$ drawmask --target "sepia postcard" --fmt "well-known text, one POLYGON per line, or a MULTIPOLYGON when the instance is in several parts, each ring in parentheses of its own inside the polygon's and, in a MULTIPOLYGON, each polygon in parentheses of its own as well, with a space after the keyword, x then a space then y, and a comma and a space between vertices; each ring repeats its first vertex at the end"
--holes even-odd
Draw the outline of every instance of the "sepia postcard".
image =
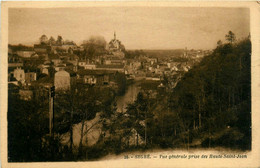
POLYGON ((160 2, 156 1, 126 2, 86 2, 66 1, 47 2, 18 1, 14 2, 2 2, 1 9, 1 162, 2 168, 41 167, 51 168, 66 167, 214 167, 260 167, 260 148, 259 143, 260 117, 259 113, 260 69, 260 35, 260 4, 256 2, 160 2))

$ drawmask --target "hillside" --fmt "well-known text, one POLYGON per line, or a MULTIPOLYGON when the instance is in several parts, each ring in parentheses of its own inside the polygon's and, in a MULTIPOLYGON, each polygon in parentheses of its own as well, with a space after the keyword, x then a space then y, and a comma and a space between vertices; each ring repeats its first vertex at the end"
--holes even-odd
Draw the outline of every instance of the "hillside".
POLYGON ((231 148, 247 149, 251 149, 251 77, 250 72, 251 62, 251 43, 249 39, 233 44, 229 43, 218 46, 211 55, 204 58, 201 63, 185 74, 171 94, 169 101, 172 113, 174 113, 176 117, 172 118, 172 122, 177 124, 180 135, 186 143, 192 143, 192 139, 198 139, 202 142, 198 144, 207 147, 219 146, 231 148))

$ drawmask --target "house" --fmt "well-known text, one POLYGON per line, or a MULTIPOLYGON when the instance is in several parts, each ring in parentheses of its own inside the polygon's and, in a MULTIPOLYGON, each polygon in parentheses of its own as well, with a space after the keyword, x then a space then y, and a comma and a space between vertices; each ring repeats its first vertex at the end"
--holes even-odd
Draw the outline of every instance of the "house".
POLYGON ((31 50, 19 50, 21 51, 16 51, 17 55, 23 58, 30 58, 35 52, 31 50))
POLYGON ((177 66, 173 66, 171 69, 171 71, 178 71, 178 70, 177 66))
POLYGON ((68 90, 72 87, 71 86, 75 85, 76 81, 76 73, 69 71, 70 72, 63 70, 56 72, 55 75, 54 80, 54 84, 56 88, 56 90, 68 90))
POLYGON ((19 68, 23 67, 23 63, 21 62, 8 62, 8 68, 13 69, 18 68, 19 66, 19 68))
POLYGON ((188 70, 189 72, 189 67, 187 66, 183 66, 183 71, 187 72, 188 70))
POLYGON ((66 64, 60 64, 56 66, 55 67, 55 71, 60 71, 65 70, 66 66, 66 64))
POLYGON ((130 63, 130 67, 131 67, 135 70, 139 69, 141 66, 142 65, 141 62, 137 61, 132 62, 130 63))
POLYGON ((112 71, 96 70, 90 70, 80 69, 77 73, 79 77, 80 78, 84 80, 82 81, 86 84, 95 85, 100 85, 109 84, 111 80, 111 75, 115 74, 116 73, 112 71))
POLYGON ((18 68, 14 70, 14 79, 15 77, 17 81, 24 82, 25 80, 25 73, 23 69, 19 68, 18 68))
POLYGON ((96 69, 96 65, 94 64, 85 64, 84 69, 93 69, 91 70, 96 69))
POLYGON ((147 73, 145 79, 147 80, 156 81, 160 81, 160 79, 161 79, 159 74, 147 73))
POLYGON ((52 44, 51 46, 51 50, 53 51, 57 51, 62 52, 60 51, 67 53, 70 51, 77 50, 78 48, 78 46, 72 41, 64 41, 66 42, 62 42, 58 44, 58 43, 56 44, 52 44))
POLYGON ((97 65, 96 68, 98 70, 106 70, 111 71, 120 72, 124 73, 125 72, 124 67, 124 65, 97 65))
POLYGON ((49 72, 48 68, 42 68, 41 71, 41 73, 48 75, 49 73, 49 72))
POLYGON ((70 49, 75 50, 77 49, 77 45, 75 43, 71 42, 69 43, 67 43, 62 45, 62 49, 66 51, 67 52, 69 52, 70 49))
POLYGON ((152 65, 158 62, 158 58, 148 58, 148 63, 149 61, 151 66, 152 65))
POLYGON ((51 62, 55 65, 59 65, 57 64, 61 63, 61 60, 58 54, 54 54, 52 53, 53 54, 48 54, 48 57, 51 62))
POLYGON ((56 52, 62 50, 62 45, 60 44, 52 44, 51 47, 51 51, 54 53, 58 53, 56 52))
POLYGON ((93 75, 86 75, 83 77, 83 81, 86 85, 86 83, 91 85, 95 85, 97 82, 97 77, 93 75))
POLYGON ((23 67, 23 59, 16 54, 12 54, 8 53, 8 68, 12 68, 23 67))
POLYGON ((119 56, 109 55, 105 55, 103 56, 102 57, 102 61, 96 61, 99 62, 102 64, 109 65, 113 64, 111 65, 120 65, 125 64, 125 59, 124 61, 123 57, 119 56))
POLYGON ((52 61, 55 66, 61 63, 61 60, 58 58, 54 59, 53 60, 52 58, 51 63, 52 61))
POLYGON ((86 63, 87 65, 86 61, 79 61, 78 64, 78 66, 83 67, 85 67, 86 63))
POLYGON ((44 63, 39 65, 38 68, 39 70, 40 68, 41 73, 47 74, 48 75, 49 74, 49 70, 48 70, 51 66, 51 65, 50 61, 45 61, 44 63))
POLYGON ((27 83, 31 83, 32 81, 36 81, 36 73, 34 72, 28 72, 26 73, 25 74, 25 82, 27 83))
POLYGON ((38 54, 46 54, 51 52, 51 46, 48 45, 36 44, 34 46, 34 51, 38 54))

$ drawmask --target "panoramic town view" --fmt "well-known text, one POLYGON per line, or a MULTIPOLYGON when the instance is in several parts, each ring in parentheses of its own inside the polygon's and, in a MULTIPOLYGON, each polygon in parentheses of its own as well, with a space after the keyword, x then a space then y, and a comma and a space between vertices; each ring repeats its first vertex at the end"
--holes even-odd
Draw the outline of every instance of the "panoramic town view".
POLYGON ((182 149, 182 150, 215 148, 241 150, 251 150, 251 45, 249 27, 249 10, 241 8, 209 8, 205 9, 197 8, 159 8, 153 9, 145 8, 136 9, 126 8, 35 9, 9 9, 8 72, 8 162, 69 161, 81 161, 98 160, 109 155, 117 155, 125 152, 140 151, 145 151, 153 149, 168 150, 182 149))

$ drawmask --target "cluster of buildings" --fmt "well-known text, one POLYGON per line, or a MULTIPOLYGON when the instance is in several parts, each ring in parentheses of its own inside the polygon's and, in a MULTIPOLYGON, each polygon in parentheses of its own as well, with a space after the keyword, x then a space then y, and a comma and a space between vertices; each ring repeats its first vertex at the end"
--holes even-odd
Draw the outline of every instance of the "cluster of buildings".
MULTIPOLYGON (((188 71, 191 67, 193 63, 189 62, 175 62, 171 60, 161 60, 157 58, 152 58, 145 55, 142 55, 134 59, 129 59, 125 58, 125 46, 116 38, 116 34, 114 32, 114 37, 108 44, 106 48, 106 53, 90 58, 87 55, 83 56, 79 54, 85 50, 83 46, 78 46, 72 41, 65 41, 65 43, 59 35, 56 42, 53 38, 48 39, 44 34, 40 39, 40 44, 36 44, 32 47, 18 46, 8 46, 8 83, 20 86, 23 91, 23 99, 30 99, 32 95, 30 92, 30 88, 37 86, 48 88, 54 85, 57 90, 67 90, 77 83, 93 86, 118 88, 117 74, 124 74, 127 80, 139 79, 144 79, 148 81, 162 81, 164 76, 171 77, 179 71, 188 71), (26 97, 26 93, 31 96, 26 97)), ((186 57, 188 53, 184 53, 184 57, 186 57)))
POLYGON ((28 100, 32 98, 33 88, 38 87, 49 88, 54 85, 57 91, 60 90, 67 90, 77 83, 93 86, 93 85, 101 87, 117 87, 118 74, 124 74, 125 57, 123 52, 124 48, 120 41, 116 39, 116 33, 114 37, 108 45, 107 53, 96 57, 92 59, 84 57, 80 57, 79 53, 83 51, 82 46, 78 46, 74 43, 69 41, 65 42, 60 39, 55 42, 49 42, 46 36, 44 34, 40 39, 40 44, 36 44, 32 47, 18 46, 8 46, 8 83, 16 85, 20 87, 21 96, 23 100, 28 100))

